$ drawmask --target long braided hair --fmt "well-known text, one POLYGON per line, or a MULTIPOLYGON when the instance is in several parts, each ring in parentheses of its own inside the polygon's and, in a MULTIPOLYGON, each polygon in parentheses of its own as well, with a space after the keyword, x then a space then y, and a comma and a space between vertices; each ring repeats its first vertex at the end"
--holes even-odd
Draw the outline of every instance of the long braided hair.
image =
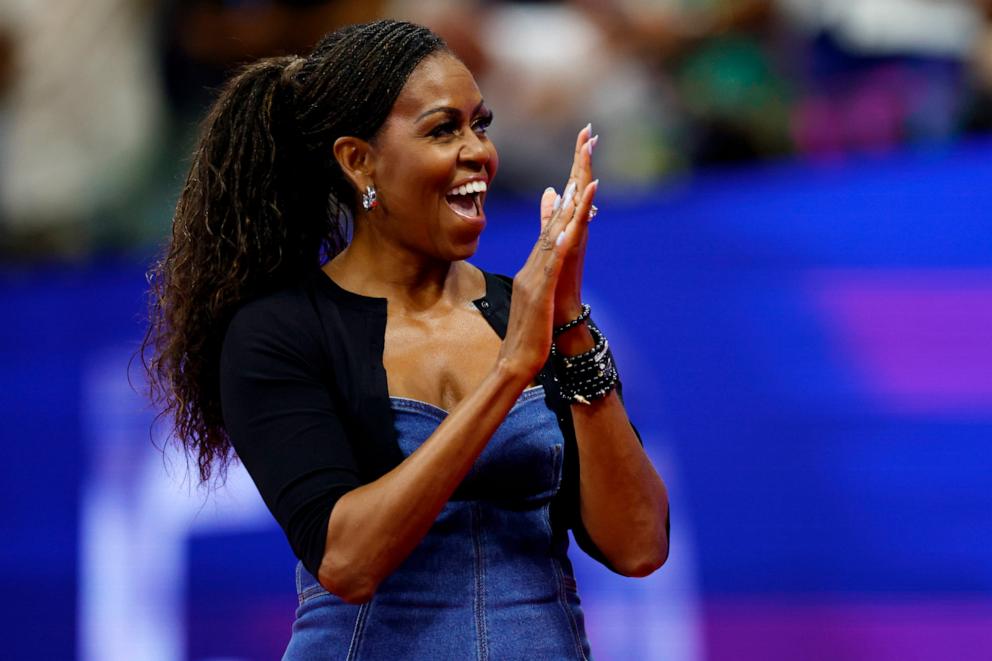
POLYGON ((442 40, 425 27, 403 22, 382 20, 344 28, 324 37, 307 58, 288 56, 264 59, 244 67, 224 87, 205 120, 175 212, 171 240, 162 257, 149 271, 149 325, 139 353, 149 379, 149 395, 161 414, 172 421, 174 437, 197 465, 201 482, 208 482, 217 467, 223 476, 233 455, 222 421, 219 384, 219 361, 222 341, 230 319, 241 303, 298 281, 346 246, 348 220, 353 218, 358 195, 337 164, 331 149, 341 135, 371 140, 383 124, 410 74, 425 57, 447 48, 442 40))

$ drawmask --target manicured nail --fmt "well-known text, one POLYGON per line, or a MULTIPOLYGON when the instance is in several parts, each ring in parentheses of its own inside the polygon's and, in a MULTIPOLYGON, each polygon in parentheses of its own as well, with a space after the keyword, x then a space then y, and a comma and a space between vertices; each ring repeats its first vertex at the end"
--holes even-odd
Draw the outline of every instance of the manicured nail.
POLYGON ((550 192, 554 192, 554 188, 549 186, 544 190, 544 194, 546 194, 550 192))
POLYGON ((575 181, 572 181, 565 190, 563 202, 563 206, 567 206, 571 201, 576 191, 577 186, 575 181))
POLYGON ((558 236, 555 242, 555 246, 559 246, 564 242, 565 236, 565 232, 561 231, 558 236))
POLYGON ((556 195, 556 197, 553 206, 553 211, 558 211, 560 208, 562 203, 562 199, 561 195, 556 195))
POLYGON ((591 136, 591 132, 592 134, 591 121, 589 124, 588 122, 584 130, 588 131, 591 136))
POLYGON ((592 154, 593 150, 597 144, 599 138, 598 134, 590 139, 588 143, 588 150, 590 155, 592 154))

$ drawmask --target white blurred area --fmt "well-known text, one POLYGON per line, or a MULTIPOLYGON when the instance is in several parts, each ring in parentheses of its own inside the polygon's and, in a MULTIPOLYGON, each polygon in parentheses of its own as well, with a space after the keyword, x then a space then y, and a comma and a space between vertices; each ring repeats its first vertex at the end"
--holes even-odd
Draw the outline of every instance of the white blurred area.
POLYGON ((43 233, 47 230, 70 234, 81 243, 75 250, 86 250, 88 238, 86 223, 113 206, 140 184, 164 119, 164 107, 154 59, 155 41, 151 35, 154 1, 137 0, 0 0, 0 31, 9 48, 8 83, 3 95, 0 128, 0 218, 15 231, 43 233))
POLYGON ((828 30, 837 34, 840 40, 854 51, 867 54, 917 53, 965 59, 972 53, 982 32, 982 6, 987 3, 982 0, 822 0, 777 0, 787 16, 803 29, 810 31, 828 30))
MULTIPOLYGON (((240 465, 232 466, 225 485, 208 494, 190 483, 185 458, 171 446, 163 456, 148 439, 153 417, 144 398, 133 390, 121 368, 132 357, 129 350, 122 348, 90 356, 83 381, 82 412, 88 459, 80 501, 78 620, 78 658, 82 661, 180 661, 186 658, 186 597, 188 544, 192 535, 277 528, 246 471, 240 465)), ((291 566, 287 568, 286 593, 293 591, 291 566)), ((155 445, 161 446, 164 440, 157 437, 155 445)))

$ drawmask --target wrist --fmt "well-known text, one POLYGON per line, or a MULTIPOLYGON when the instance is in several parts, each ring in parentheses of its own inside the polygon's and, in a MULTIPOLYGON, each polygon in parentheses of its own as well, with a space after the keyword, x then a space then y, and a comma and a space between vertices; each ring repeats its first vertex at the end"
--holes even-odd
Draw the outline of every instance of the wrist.
POLYGON ((586 324, 583 323, 562 333, 555 340, 555 345, 557 349, 562 355, 569 356, 578 355, 592 349, 595 345, 595 341, 586 324))
POLYGON ((490 376, 498 388, 502 389, 523 391, 533 380, 534 374, 512 358, 500 355, 497 360, 490 374, 490 376))
POLYGON ((571 300, 566 303, 556 303, 554 311, 554 318, 553 325, 556 327, 563 325, 576 318, 582 313, 583 307, 581 302, 577 299, 571 300))

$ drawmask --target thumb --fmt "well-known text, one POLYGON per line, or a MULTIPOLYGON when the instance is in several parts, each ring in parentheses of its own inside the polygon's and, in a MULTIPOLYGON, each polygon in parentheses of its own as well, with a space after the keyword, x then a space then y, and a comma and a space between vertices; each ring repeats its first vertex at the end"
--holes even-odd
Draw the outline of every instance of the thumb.
POLYGON ((555 201, 558 196, 553 187, 548 187, 544 192, 541 199, 540 210, 540 217, 542 230, 550 221, 555 211, 554 207, 555 201))

